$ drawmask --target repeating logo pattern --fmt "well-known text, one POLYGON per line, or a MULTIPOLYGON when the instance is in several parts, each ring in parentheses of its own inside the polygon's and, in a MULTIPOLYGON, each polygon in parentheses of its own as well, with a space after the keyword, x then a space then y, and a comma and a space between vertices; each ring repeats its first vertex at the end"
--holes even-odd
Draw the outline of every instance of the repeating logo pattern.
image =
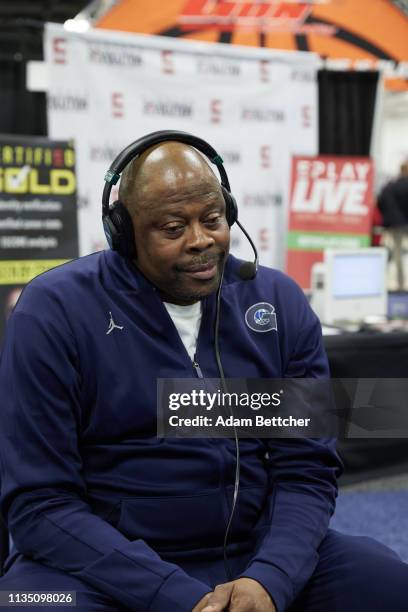
MULTIPOLYGON (((102 224, 94 222, 100 217, 100 196, 104 175, 115 154, 147 132, 172 128, 192 133, 208 141, 222 156, 239 209, 240 220, 254 239, 261 254, 261 264, 283 268, 286 239, 286 217, 289 195, 291 160, 293 154, 315 155, 317 138, 316 128, 317 96, 316 80, 292 79, 292 75, 315 74, 317 67, 310 58, 305 62, 304 55, 252 49, 247 51, 227 45, 197 45, 197 41, 174 41, 165 37, 159 42, 144 36, 125 37, 110 31, 88 32, 84 35, 66 31, 62 26, 51 24, 46 29, 46 54, 50 83, 48 117, 50 137, 74 139, 80 162, 77 166, 79 200, 90 205, 79 208, 80 254, 92 253, 95 244, 105 243, 102 224)), ((248 258, 248 248, 238 229, 232 228, 233 254, 243 259, 248 258)))

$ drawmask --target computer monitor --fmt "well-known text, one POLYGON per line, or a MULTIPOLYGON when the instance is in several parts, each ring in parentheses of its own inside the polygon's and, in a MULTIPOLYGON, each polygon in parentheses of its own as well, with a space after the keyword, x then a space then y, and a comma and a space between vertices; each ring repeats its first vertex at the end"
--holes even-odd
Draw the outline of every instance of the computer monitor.
POLYGON ((383 317, 387 316, 387 290, 386 285, 387 249, 379 247, 355 249, 325 249, 323 264, 317 264, 312 271, 312 304, 323 323, 332 324, 344 321, 355 322, 362 322, 373 316, 383 317))

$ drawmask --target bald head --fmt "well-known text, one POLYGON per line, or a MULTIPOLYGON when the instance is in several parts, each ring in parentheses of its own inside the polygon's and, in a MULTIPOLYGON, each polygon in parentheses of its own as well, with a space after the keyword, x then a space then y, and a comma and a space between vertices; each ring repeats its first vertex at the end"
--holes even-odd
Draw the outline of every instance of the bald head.
POLYGON ((158 206, 162 202, 182 201, 194 197, 198 193, 202 194, 206 192, 210 195, 219 194, 221 190, 219 182, 203 156, 195 149, 189 145, 174 141, 166 141, 148 149, 128 164, 122 173, 119 191, 119 198, 128 209, 131 214, 137 212, 140 207, 151 207, 158 206))
POLYGON ((132 222, 136 250, 135 265, 158 290, 163 300, 182 305, 191 304, 216 291, 219 285, 225 259, 228 254, 230 233, 225 214, 225 202, 220 183, 201 154, 191 146, 173 141, 167 141, 148 149, 143 154, 131 161, 123 172, 119 192, 120 199, 127 208, 132 222))

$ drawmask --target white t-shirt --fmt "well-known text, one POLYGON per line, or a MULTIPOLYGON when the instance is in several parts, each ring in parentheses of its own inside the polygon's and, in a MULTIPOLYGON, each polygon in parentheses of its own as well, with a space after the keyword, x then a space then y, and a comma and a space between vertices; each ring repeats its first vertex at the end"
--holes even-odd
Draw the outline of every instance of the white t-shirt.
POLYGON ((165 302, 163 303, 166 308, 192 361, 194 361, 194 357, 196 350, 197 340, 202 316, 201 307, 201 302, 200 301, 188 306, 183 306, 165 302))

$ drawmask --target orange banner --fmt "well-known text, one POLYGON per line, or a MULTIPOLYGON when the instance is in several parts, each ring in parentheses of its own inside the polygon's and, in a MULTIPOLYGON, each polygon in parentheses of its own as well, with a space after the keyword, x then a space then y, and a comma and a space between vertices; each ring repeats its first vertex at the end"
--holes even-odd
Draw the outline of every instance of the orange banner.
POLYGON ((349 68, 377 69, 379 61, 391 79, 386 85, 394 89, 405 89, 408 85, 408 17, 389 0, 309 0, 304 2, 269 0, 167 0, 163 2, 148 0, 120 0, 97 22, 97 27, 111 29, 253 46, 264 46, 277 49, 313 51, 326 58, 349 60, 349 68))

